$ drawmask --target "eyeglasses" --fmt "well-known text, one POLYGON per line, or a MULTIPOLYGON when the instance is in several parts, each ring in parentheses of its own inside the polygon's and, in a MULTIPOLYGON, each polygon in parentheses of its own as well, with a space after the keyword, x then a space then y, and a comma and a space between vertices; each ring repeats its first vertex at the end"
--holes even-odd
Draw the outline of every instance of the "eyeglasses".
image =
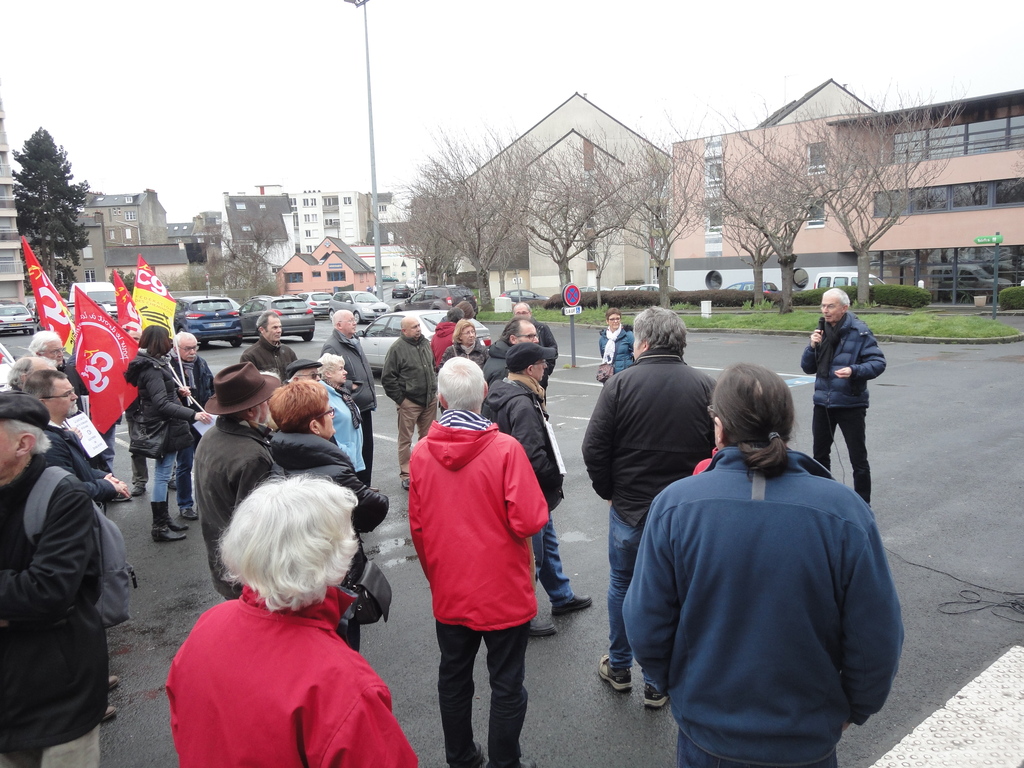
POLYGON ((533 339, 535 340, 539 338, 537 333, 533 333, 531 334, 525 334, 517 335, 516 338, 520 338, 533 339))
POLYGON ((198 349, 198 345, 184 346, 186 345, 179 345, 179 349, 182 351, 194 351, 198 349))
POLYGON ((294 375, 292 379, 300 379, 321 380, 322 376, 320 372, 301 372, 294 375))
POLYGON ((60 394, 40 397, 39 399, 63 399, 61 398, 69 399, 76 396, 74 389, 72 389, 60 394))
POLYGON ((42 356, 49 357, 63 357, 63 348, 57 347, 59 348, 47 350, 40 350, 37 354, 42 356))
POLYGON ((329 417, 333 419, 335 412, 335 408, 330 408, 330 409, 316 417, 316 419, 321 419, 325 417, 329 417))

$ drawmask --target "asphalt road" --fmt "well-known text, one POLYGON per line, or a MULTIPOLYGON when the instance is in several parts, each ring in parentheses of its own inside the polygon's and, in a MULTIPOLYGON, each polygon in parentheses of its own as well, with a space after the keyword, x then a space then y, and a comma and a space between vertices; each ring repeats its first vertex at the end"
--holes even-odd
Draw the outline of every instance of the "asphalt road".
MULTIPOLYGON (((1024 518, 1021 514, 1024 405, 1020 396, 1024 349, 1021 345, 935 345, 884 343, 889 369, 869 387, 868 442, 874 477, 874 507, 900 594, 907 636, 899 675, 886 708, 862 727, 850 727, 839 746, 839 764, 849 768, 866 768, 1011 646, 1024 643, 1024 627, 983 611, 955 616, 942 614, 939 604, 956 599, 963 585, 941 571, 994 590, 1024 593, 1024 518)), ((549 388, 549 408, 567 468, 566 499, 555 513, 563 560, 576 592, 594 596, 592 609, 555 619, 558 635, 531 641, 526 667, 530 704, 522 740, 524 754, 546 767, 674 765, 676 731, 670 711, 644 711, 639 685, 630 696, 613 693, 596 675, 598 657, 606 652, 607 508, 590 489, 579 448, 598 393, 596 330, 577 329, 577 369, 557 368, 549 388)), ((102 729, 103 767, 177 766, 163 685, 171 658, 201 612, 220 601, 210 584, 203 543, 196 524, 185 542, 156 545, 149 540, 149 501, 145 497, 109 509, 124 532, 141 587, 133 594, 133 620, 109 632, 111 668, 123 681, 111 697, 119 716, 102 729)), ((393 501, 388 519, 367 539, 368 550, 385 569, 395 593, 390 622, 363 629, 363 653, 392 690, 396 714, 424 767, 445 764, 436 699, 437 651, 428 589, 409 539, 406 494, 399 488, 393 410, 385 397, 375 419, 377 446, 374 481, 393 501)), ((792 380, 800 421, 794 448, 810 450, 811 389, 797 367, 804 340, 796 338, 691 333, 685 359, 714 375, 733 361, 759 362, 792 380)), ((477 666, 477 739, 485 742, 487 689, 485 668, 477 666)), ((237 361, 239 351, 218 343, 201 352, 215 370, 237 361)), ((330 325, 320 320, 314 342, 293 344, 298 356, 316 357, 330 325)), ((838 480, 852 484, 845 449, 832 462, 838 480)), ((130 477, 127 449, 121 445, 115 460, 119 477, 130 477)), ((568 365, 569 329, 556 328, 562 363, 568 365)), ((1007 596, 986 591, 985 599, 1000 600, 1007 596)), ((751 584, 750 600, 758 600, 758 585, 751 584)), ((7 344, 19 356, 23 341, 7 344)))

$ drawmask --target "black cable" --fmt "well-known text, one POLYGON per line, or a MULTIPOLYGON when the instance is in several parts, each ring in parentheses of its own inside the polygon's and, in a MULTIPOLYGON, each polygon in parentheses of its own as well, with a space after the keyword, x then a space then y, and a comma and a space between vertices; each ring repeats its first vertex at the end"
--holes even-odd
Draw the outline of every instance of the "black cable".
POLYGON ((972 583, 945 571, 927 565, 911 562, 886 546, 885 551, 907 564, 946 576, 968 586, 982 591, 1005 596, 1012 599, 997 601, 983 599, 981 595, 973 589, 964 589, 959 591, 960 600, 943 602, 938 605, 939 612, 949 615, 958 615, 992 609, 992 613, 999 618, 1016 623, 1024 623, 1024 618, 1017 618, 999 613, 994 609, 1003 608, 1024 616, 1024 593, 999 590, 972 583))

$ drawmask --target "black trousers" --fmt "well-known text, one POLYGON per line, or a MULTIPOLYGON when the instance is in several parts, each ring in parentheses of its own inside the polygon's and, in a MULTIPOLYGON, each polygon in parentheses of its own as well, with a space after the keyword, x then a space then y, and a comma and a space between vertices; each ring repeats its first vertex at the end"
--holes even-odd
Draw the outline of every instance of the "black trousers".
POLYGON ((854 408, 831 408, 815 405, 812 418, 813 458, 831 471, 830 458, 836 427, 840 428, 846 443, 852 467, 854 489, 866 503, 870 504, 871 488, 870 468, 866 447, 866 407, 854 408))
POLYGON ((373 411, 369 410, 365 410, 360 412, 362 420, 361 428, 363 441, 362 448, 362 456, 365 468, 355 474, 363 484, 368 486, 372 485, 371 481, 372 473, 373 455, 374 449, 373 440, 372 417, 373 411))

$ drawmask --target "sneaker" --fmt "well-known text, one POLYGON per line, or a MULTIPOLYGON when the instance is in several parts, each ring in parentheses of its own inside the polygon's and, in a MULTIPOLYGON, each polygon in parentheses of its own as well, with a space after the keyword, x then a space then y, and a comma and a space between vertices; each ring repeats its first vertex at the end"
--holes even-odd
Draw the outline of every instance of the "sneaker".
POLYGON ((610 659, 608 654, 601 657, 599 664, 599 676, 608 683, 615 691, 622 692, 630 691, 632 686, 631 679, 631 670, 627 668, 615 668, 610 666, 610 659))
POLYGON ((104 714, 101 719, 101 723, 105 723, 115 718, 117 713, 117 709, 111 705, 108 705, 106 709, 104 714))
POLYGON ((660 709, 668 702, 669 698, 666 694, 660 692, 651 685, 645 682, 644 695, 644 707, 652 709, 660 709))

